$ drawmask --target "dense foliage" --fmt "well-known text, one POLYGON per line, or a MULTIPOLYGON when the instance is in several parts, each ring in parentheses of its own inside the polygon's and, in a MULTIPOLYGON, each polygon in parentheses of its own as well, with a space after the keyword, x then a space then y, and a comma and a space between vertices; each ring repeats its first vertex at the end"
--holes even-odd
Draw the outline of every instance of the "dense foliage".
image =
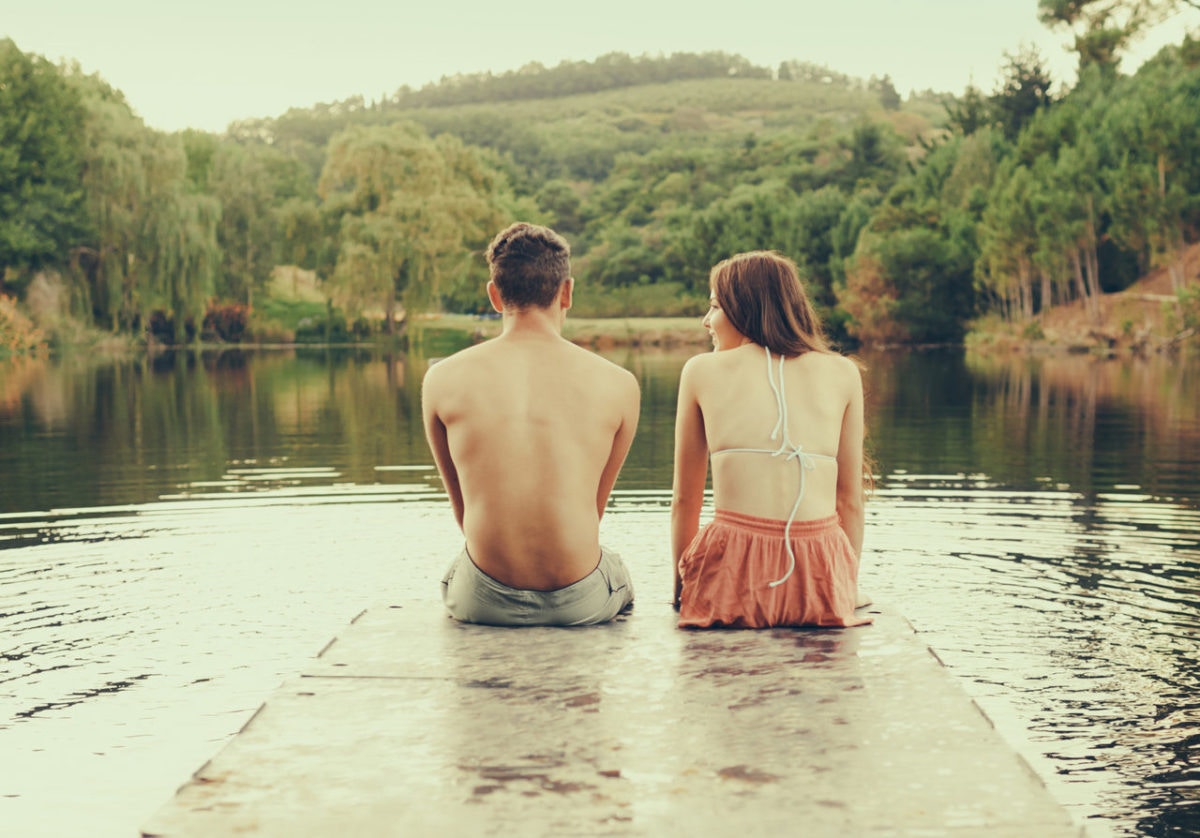
POLYGON ((869 341, 954 342, 983 310, 1022 320, 1055 303, 1123 288, 1151 266, 1167 265, 1183 290, 1182 249, 1200 235, 1200 50, 1192 40, 1165 50, 1130 77, 1115 68, 1122 42, 1104 52, 1087 6, 1042 2, 1043 20, 1076 28, 1082 74, 1076 88, 1058 95, 1036 52, 1011 54, 992 93, 970 88, 957 97, 915 92, 902 100, 888 77, 863 82, 799 61, 765 69, 723 53, 634 58, 619 54, 547 68, 452 78, 369 103, 355 99, 234 124, 221 136, 191 131, 167 136, 144 127, 118 91, 70 66, 56 67, 0 41, 0 292, 28 298, 33 277, 57 276, 75 314, 114 331, 235 337, 254 330, 252 311, 267 301, 273 269, 286 264, 314 271, 325 299, 363 329, 392 327, 404 311, 481 309, 482 249, 493 232, 516 217, 555 225, 574 245, 579 310, 599 314, 685 314, 703 306, 710 265, 736 251, 770 247, 797 259, 836 335, 869 341))
POLYGON ((18 265, 34 269, 60 261, 85 231, 87 222, 80 179, 84 156, 83 142, 85 111, 78 92, 63 78, 56 68, 40 57, 23 55, 9 39, 0 41, 0 267, 18 265))

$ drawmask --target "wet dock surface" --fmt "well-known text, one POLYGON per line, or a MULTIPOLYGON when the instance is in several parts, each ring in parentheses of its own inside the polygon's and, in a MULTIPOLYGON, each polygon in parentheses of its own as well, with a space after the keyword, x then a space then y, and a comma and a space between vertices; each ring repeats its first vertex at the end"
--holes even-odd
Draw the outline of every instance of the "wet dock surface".
POLYGON ((604 627, 505 629, 459 624, 443 616, 439 602, 369 608, 298 677, 282 685, 243 729, 144 826, 143 835, 493 835, 520 836, 731 835, 1080 835, 1080 829, 899 615, 871 607, 873 626, 841 630, 682 631, 666 604, 640 602, 632 614, 604 627))

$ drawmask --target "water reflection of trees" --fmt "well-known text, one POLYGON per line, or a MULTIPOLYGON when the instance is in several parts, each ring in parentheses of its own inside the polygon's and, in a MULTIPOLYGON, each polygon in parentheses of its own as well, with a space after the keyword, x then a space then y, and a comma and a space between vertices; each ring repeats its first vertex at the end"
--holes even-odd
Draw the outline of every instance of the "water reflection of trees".
POLYGON ((107 364, 44 364, 33 368, 7 363, 0 374, 0 470, 6 477, 0 489, 0 510, 41 509, 140 502, 188 489, 190 484, 220 481, 231 464, 335 467, 345 481, 370 483, 401 478, 376 471, 376 466, 430 462, 420 422, 419 385, 425 362, 407 357, 316 350, 311 352, 215 353, 178 352, 107 364))
POLYGON ((23 402, 35 389, 38 381, 44 378, 48 362, 45 358, 26 356, 17 356, 0 361, 0 422, 16 416, 21 412, 23 402))
POLYGON ((1192 475, 1200 460, 1200 362, 1165 356, 1117 361, 1071 356, 1036 359, 967 356, 968 369, 996 390, 994 409, 1006 429, 1019 434, 1027 446, 1046 445, 1045 458, 1061 462, 1064 471, 1080 491, 1102 491, 1133 482, 1151 495, 1197 497, 1192 475))
POLYGON ((916 473, 976 471, 1013 485, 1064 483, 1087 495, 1134 483, 1150 494, 1196 500, 1200 495, 1192 477, 1200 463, 1200 360, 1159 356, 1143 359, 1102 360, 1084 356, 1031 357, 1016 355, 987 356, 954 352, 867 355, 868 422, 882 470, 904 469, 916 473))
POLYGON ((638 432, 624 466, 617 489, 669 491, 672 480, 675 412, 679 377, 683 365, 696 349, 649 350, 631 349, 603 354, 612 361, 632 371, 637 378, 641 389, 641 407, 638 432))
MULTIPOLYGON (((220 480, 232 462, 335 468, 347 482, 401 480, 399 471, 380 475, 377 465, 431 464, 420 421, 420 383, 429 361, 416 355, 312 348, 299 350, 209 353, 177 352, 108 363, 14 359, 0 364, 0 471, 7 477, 0 491, 0 510, 149 500, 197 482, 220 480)), ((902 469, 914 474, 980 473, 1017 487, 1062 483, 1087 496, 1133 482, 1155 495, 1200 499, 1193 475, 1200 464, 1200 364, 1164 358, 1117 362, 1075 357, 1042 358, 965 356, 960 352, 908 352, 865 356, 869 433, 882 475, 902 469)), ((665 491, 670 487, 675 402, 680 368, 693 351, 620 350, 607 356, 635 372, 642 389, 641 425, 618 489, 665 491)))

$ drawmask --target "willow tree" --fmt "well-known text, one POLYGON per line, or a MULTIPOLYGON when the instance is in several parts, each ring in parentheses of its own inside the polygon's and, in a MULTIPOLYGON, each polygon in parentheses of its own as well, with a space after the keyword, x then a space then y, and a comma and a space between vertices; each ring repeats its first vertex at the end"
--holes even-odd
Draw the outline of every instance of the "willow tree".
POLYGON ((76 72, 70 77, 81 91, 87 112, 82 182, 93 233, 76 251, 75 268, 76 290, 97 321, 116 331, 134 328, 146 322, 151 312, 160 308, 180 322, 189 319, 199 322, 212 291, 219 257, 215 234, 220 208, 211 198, 195 193, 188 186, 186 157, 181 138, 149 130, 132 112, 121 95, 96 77, 86 77, 76 72))
POLYGON ((122 95, 94 77, 75 75, 74 79, 82 90, 88 114, 86 124, 86 154, 82 180, 95 235, 77 249, 74 274, 79 278, 77 287, 85 306, 98 322, 116 331, 132 322, 138 277, 143 267, 139 252, 142 223, 146 216, 147 176, 144 164, 149 135, 144 125, 132 114, 122 95))
MULTIPOLYGON (((292 265, 311 270, 317 267, 322 251, 337 243, 332 236, 326 235, 322 215, 315 199, 290 198, 274 208, 277 230, 278 260, 280 264, 292 265)), ((333 265, 336 261, 336 254, 329 262, 333 265)))
POLYGON ((448 286, 468 272, 472 259, 503 222, 511 196, 502 177, 480 153, 447 134, 434 140, 412 124, 385 127, 352 128, 334 137, 318 187, 327 212, 340 216, 339 247, 331 284, 337 302, 358 313, 372 307, 382 308, 388 330, 393 330, 398 304, 410 311, 437 309, 448 286))
POLYGON ((315 200, 315 190, 306 165, 299 160, 269 145, 223 140, 214 149, 205 177, 206 191, 219 201, 221 214, 217 232, 221 250, 222 264, 217 289, 220 296, 251 304, 266 287, 275 264, 288 248, 280 247, 286 225, 295 221, 293 201, 303 202, 315 200))
POLYGON ((188 321, 199 327, 214 292, 221 261, 221 253, 215 232, 222 213, 219 202, 211 196, 190 194, 175 182, 154 198, 147 226, 144 246, 148 264, 139 301, 143 320, 152 310, 163 310, 174 316, 177 323, 188 321))

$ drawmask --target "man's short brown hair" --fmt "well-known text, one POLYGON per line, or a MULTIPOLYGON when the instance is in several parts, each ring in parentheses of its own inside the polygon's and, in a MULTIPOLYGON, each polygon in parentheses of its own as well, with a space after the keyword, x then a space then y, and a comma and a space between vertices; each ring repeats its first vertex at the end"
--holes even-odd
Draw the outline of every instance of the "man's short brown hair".
POLYGON ((547 227, 521 222, 517 222, 497 234, 488 247, 486 254, 491 280, 495 283, 504 304, 519 309, 531 307, 546 308, 552 304, 562 285, 570 276, 570 248, 565 239, 547 227))

